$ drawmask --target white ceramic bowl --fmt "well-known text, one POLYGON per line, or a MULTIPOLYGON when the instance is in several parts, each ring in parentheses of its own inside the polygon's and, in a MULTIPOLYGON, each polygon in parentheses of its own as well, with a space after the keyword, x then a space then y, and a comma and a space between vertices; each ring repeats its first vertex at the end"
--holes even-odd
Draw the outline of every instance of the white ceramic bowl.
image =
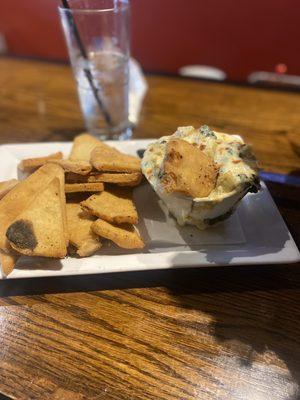
POLYGON ((251 151, 240 136, 221 133, 211 131, 206 125, 198 129, 191 127, 180 127, 173 135, 162 137, 157 141, 149 145, 144 154, 142 162, 142 170, 145 176, 153 188, 166 205, 171 213, 177 220, 180 225, 189 224, 198 226, 201 229, 211 226, 229 217, 235 209, 241 199, 249 192, 255 192, 259 190, 259 183, 257 163, 251 151), (191 198, 175 192, 171 193, 167 193, 161 183, 161 178, 163 175, 163 165, 167 142, 173 138, 185 140, 193 144, 205 146, 204 152, 212 158, 219 166, 219 174, 216 187, 207 197, 201 198, 191 198))

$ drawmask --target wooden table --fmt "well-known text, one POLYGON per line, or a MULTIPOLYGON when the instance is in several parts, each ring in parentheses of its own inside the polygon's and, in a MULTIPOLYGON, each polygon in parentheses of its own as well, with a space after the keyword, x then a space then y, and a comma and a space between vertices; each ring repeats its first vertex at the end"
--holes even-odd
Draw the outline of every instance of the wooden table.
MULTIPOLYGON (((250 266, 146 272, 65 278, 0 281, 0 393, 15 399, 90 399, 175 400, 184 399, 291 400, 300 398, 300 274, 299 265, 250 266)), ((199 125, 206 123, 219 130, 241 134, 251 143, 264 171, 299 174, 300 94, 148 75, 149 89, 139 125, 134 134, 138 137, 156 137, 173 132, 178 125, 199 125)), ((16 142, 70 140, 84 128, 69 67, 63 65, 1 58, 0 63, 0 143, 16 142)), ((299 188, 280 184, 269 184, 270 190, 298 245, 300 237, 299 188)))

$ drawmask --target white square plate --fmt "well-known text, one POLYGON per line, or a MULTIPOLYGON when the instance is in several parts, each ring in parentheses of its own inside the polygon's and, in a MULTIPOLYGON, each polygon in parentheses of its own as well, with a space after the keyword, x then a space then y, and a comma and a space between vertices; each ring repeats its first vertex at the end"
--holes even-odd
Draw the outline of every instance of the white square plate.
MULTIPOLYGON (((146 247, 140 251, 126 251, 106 244, 97 255, 86 258, 68 258, 60 260, 21 257, 13 272, 9 275, 8 279, 19 278, 92 274, 114 272, 172 268, 251 264, 293 263, 300 260, 300 255, 295 243, 269 193, 264 183, 260 193, 247 195, 242 201, 236 213, 228 220, 217 226, 205 231, 201 231, 193 227, 178 227, 172 217, 168 216, 167 212, 149 185, 145 183, 134 190, 134 195, 140 218, 139 229, 146 243, 146 247)), ((52 143, 13 144, 0 146, 0 181, 17 177, 17 165, 21 159, 46 155, 62 150, 66 157, 71 149, 71 143, 61 143, 52 143)), ((129 154, 136 154, 137 149, 144 149, 152 140, 135 140, 137 141, 107 142, 111 145, 129 154)))

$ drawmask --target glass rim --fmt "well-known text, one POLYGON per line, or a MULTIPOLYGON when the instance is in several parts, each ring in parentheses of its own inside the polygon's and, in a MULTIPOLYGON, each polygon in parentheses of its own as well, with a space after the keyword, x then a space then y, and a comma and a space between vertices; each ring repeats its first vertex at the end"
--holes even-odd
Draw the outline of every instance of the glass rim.
POLYGON ((58 6, 58 9, 62 12, 64 12, 74 14, 87 14, 100 13, 117 12, 125 10, 129 8, 129 2, 125 0, 125 1, 119 0, 120 2, 121 3, 117 6, 109 8, 97 9, 98 8, 93 9, 85 8, 87 9, 73 8, 67 8, 63 6, 58 6))

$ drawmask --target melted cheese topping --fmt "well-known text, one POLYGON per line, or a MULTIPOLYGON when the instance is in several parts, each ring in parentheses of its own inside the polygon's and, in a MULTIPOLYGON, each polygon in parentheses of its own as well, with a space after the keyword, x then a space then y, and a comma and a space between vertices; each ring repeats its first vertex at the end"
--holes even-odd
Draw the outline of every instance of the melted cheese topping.
POLYGON ((240 136, 211 131, 206 125, 197 130, 191 126, 186 127, 179 127, 173 135, 163 137, 148 146, 142 161, 142 169, 147 178, 155 189, 160 185, 160 178, 163 172, 163 163, 166 152, 166 145, 169 140, 176 138, 184 140, 192 144, 196 144, 200 149, 213 159, 215 163, 219 166, 219 173, 216 186, 210 194, 205 199, 214 201, 219 200, 234 192, 243 191, 246 187, 251 185, 258 175, 257 162, 250 149, 244 142, 240 136))

